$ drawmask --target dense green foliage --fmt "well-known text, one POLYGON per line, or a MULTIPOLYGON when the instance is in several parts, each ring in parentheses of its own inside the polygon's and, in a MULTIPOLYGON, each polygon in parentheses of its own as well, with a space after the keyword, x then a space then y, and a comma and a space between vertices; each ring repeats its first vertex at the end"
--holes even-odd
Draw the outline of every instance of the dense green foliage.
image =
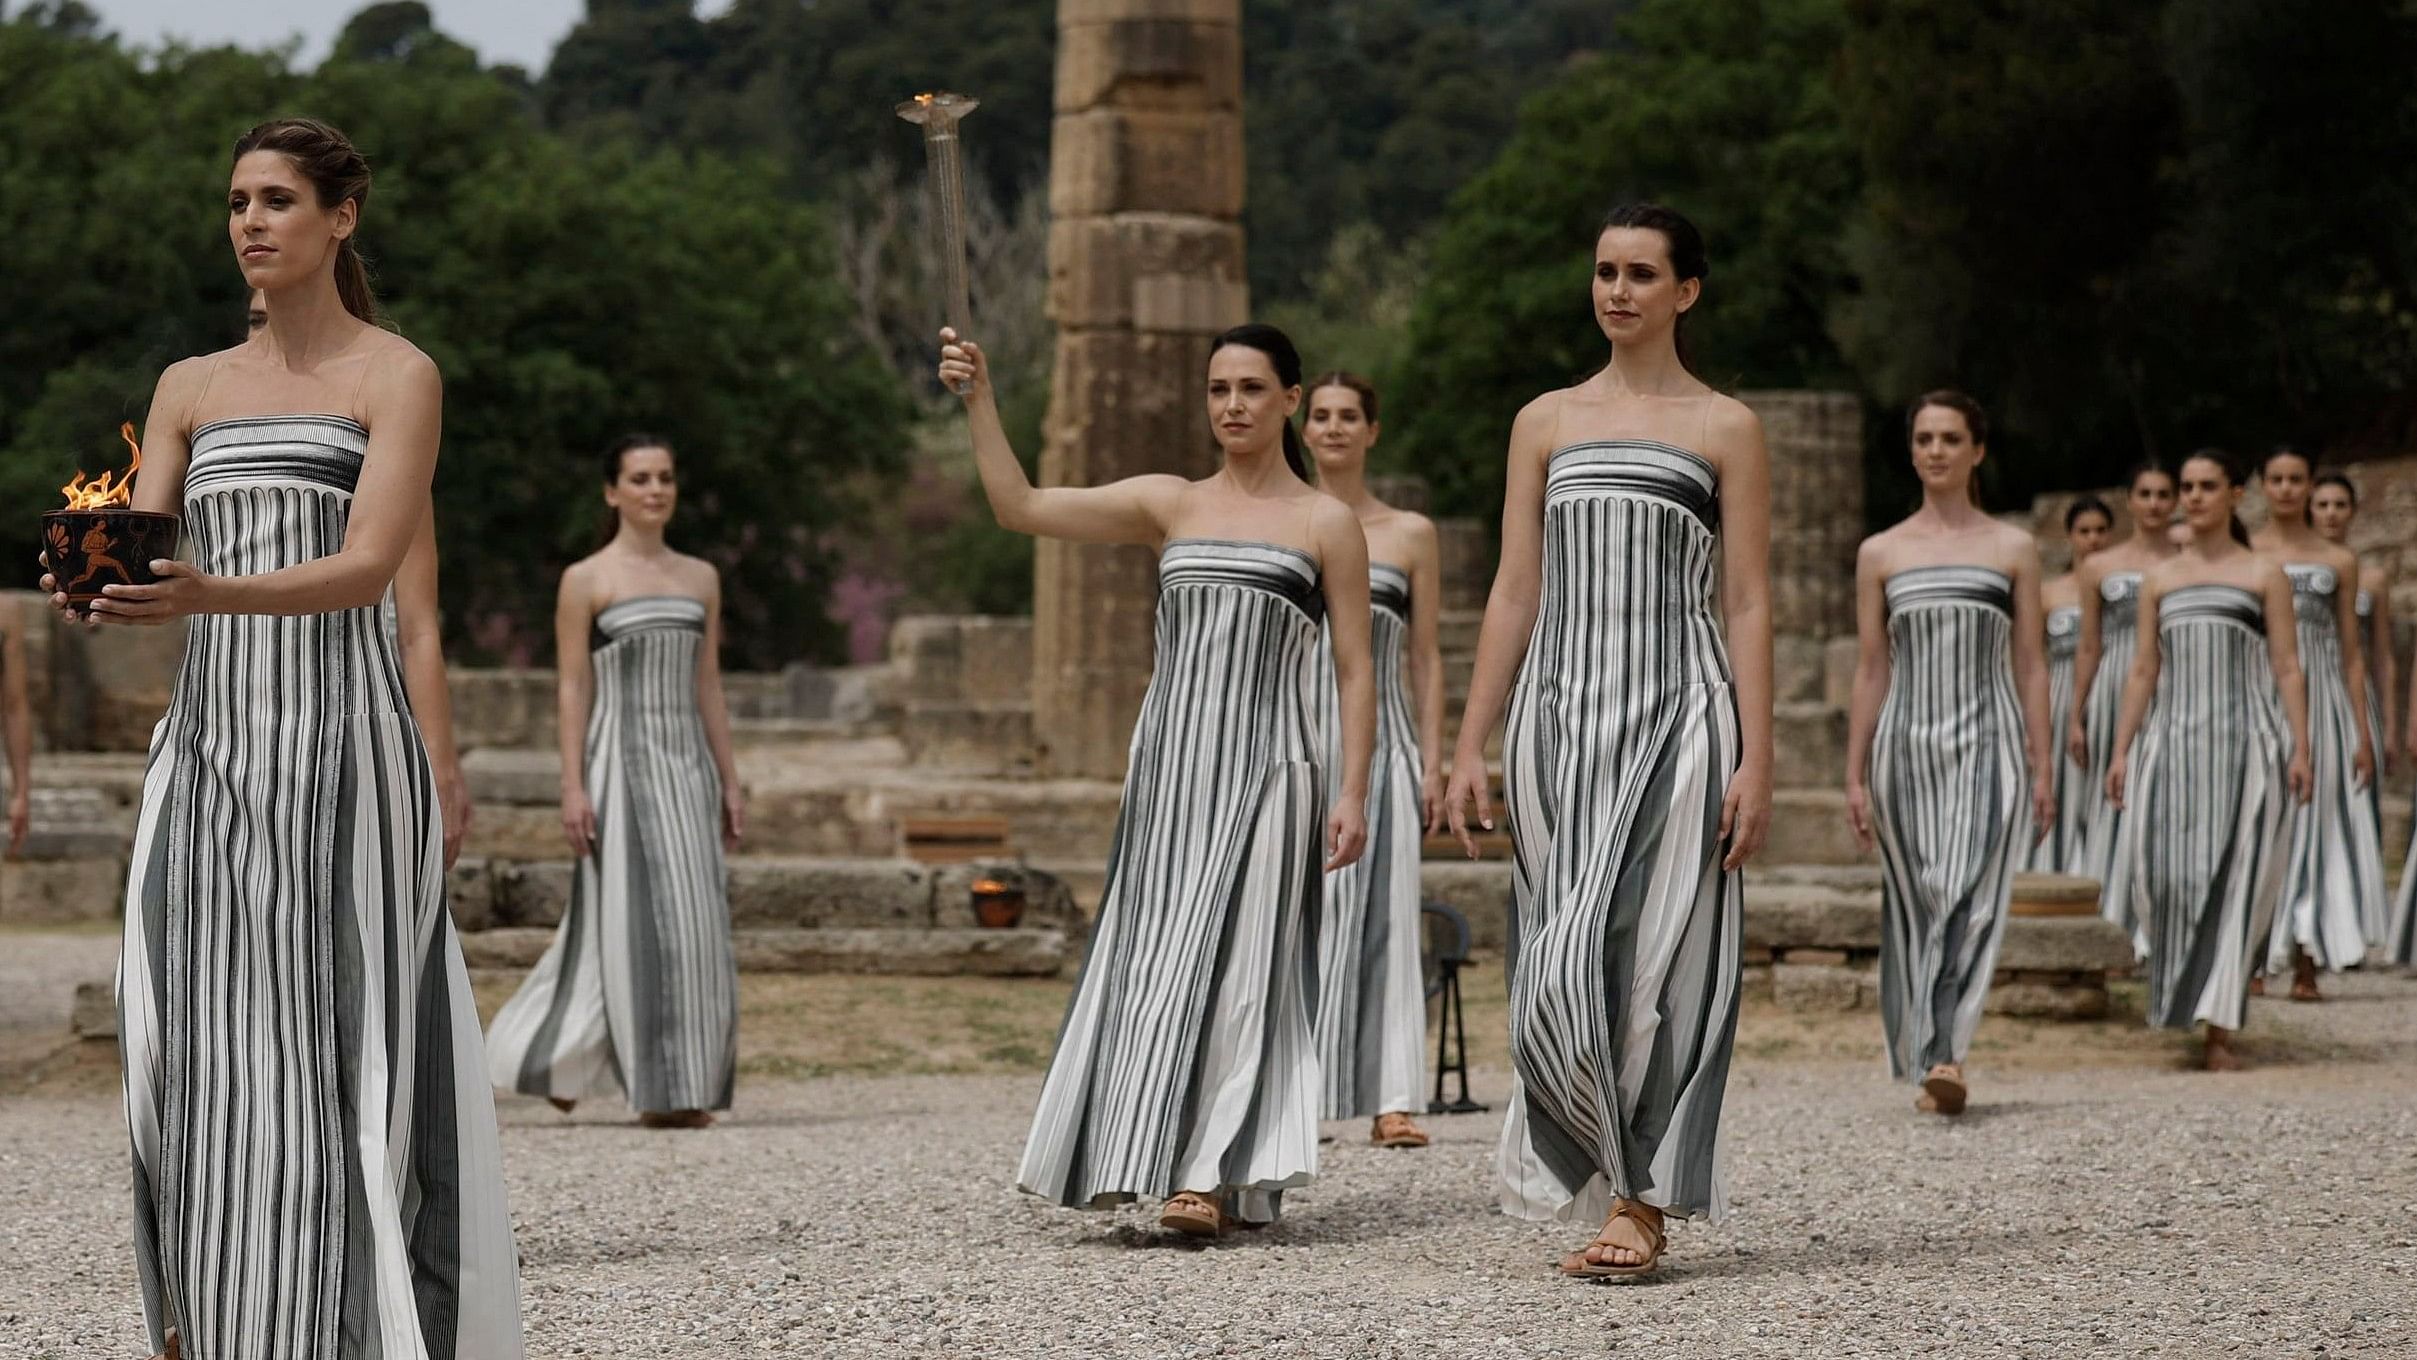
POLYGON ((0 256, 0 291, 17 303, 0 335, 0 494, 22 511, 3 527, 8 553, 31 559, 34 511, 52 504, 71 462, 113 462, 117 419, 139 418, 160 366, 239 338, 244 293, 220 220, 228 148, 243 129, 271 112, 310 111, 348 130, 378 172, 362 235, 394 325, 437 360, 447 379, 446 443, 436 485, 451 640, 469 658, 544 656, 556 572, 599 540, 598 452, 625 429, 659 430, 677 443, 690 496, 674 537, 723 567, 733 664, 764 666, 835 649, 838 631, 822 608, 834 570, 827 538, 851 516, 842 488, 899 461, 907 411, 900 387, 849 325, 822 217, 745 160, 643 149, 624 139, 564 139, 534 125, 526 90, 429 28, 423 6, 395 3, 365 10, 317 72, 290 72, 274 57, 223 50, 164 53, 148 63, 76 28, 22 15, 0 29, 0 227, 20 246, 0 256))
POLYGON ((2125 462, 2218 441, 2249 449, 2285 437, 2336 453, 2399 444, 2411 434, 2410 374, 2417 355, 2417 186, 2405 169, 2417 159, 2417 14, 2390 0, 2347 0, 2312 13, 2284 0, 2046 0, 2014 6, 1949 0, 1645 0, 1623 22, 1615 52, 1575 70, 1528 103, 1503 154, 1457 194, 1439 236, 1407 346, 1394 454, 1436 478, 1448 506, 1490 511, 1508 419, 1528 397, 1600 366, 1606 351, 1585 307, 1587 255, 1599 213, 1623 197, 1658 196, 1699 220, 1712 247, 1707 297, 1688 325, 1698 371, 1723 386, 1846 385, 1873 402, 1874 517, 1893 515, 1903 481, 1894 407, 1931 385, 1964 386, 1997 410, 1989 493, 2002 506, 2047 488, 2104 483, 2125 462))

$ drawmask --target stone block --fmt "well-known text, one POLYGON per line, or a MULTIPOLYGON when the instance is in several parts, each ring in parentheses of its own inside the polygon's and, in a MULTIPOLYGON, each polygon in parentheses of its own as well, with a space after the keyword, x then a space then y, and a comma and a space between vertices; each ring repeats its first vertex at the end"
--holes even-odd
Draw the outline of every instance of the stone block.
POLYGON ((1431 860, 1421 863, 1420 871, 1422 900, 1438 901, 1457 909, 1469 922, 1474 952, 1501 953, 1508 942, 1509 904, 1512 884, 1511 865, 1505 861, 1431 860))
POLYGON ((450 668, 447 675, 457 747, 466 752, 484 747, 521 748, 553 748, 557 741, 556 720, 557 676, 551 668, 450 668))
POLYGON ((1831 789, 1842 784, 1847 740, 1847 711, 1816 702, 1790 702, 1774 706, 1774 783, 1776 788, 1831 789))
POLYGON ((1239 220, 1244 206, 1243 131, 1240 109, 1162 108, 1158 109, 1103 107, 1058 115, 1053 122, 1050 174, 1050 208, 1054 218, 1134 212, 1172 213, 1230 221, 1239 220))
POLYGON ((1206 18, 1177 15, 1144 15, 1099 22, 1073 22, 1061 18, 1054 81, 1055 110, 1062 115, 1100 106, 1177 110, 1238 109, 1241 105, 1241 35, 1231 16, 1206 18))
POLYGON ((186 627, 181 623, 155 628, 88 628, 60 623, 50 620, 46 648, 49 654, 49 701, 37 713, 51 749, 126 752, 147 751, 152 730, 167 707, 183 658, 186 627))
POLYGON ((115 920, 121 916, 127 882, 127 863, 122 853, 103 857, 40 860, 30 859, 0 861, 0 921, 14 925, 49 924, 115 920))
POLYGON ((2109 969, 2128 967, 2133 961, 2131 941, 2121 929, 2099 917, 2011 917, 1996 965, 2006 971, 2069 972, 2102 975, 2109 969))
POLYGON ((115 1040, 119 1031, 113 983, 107 979, 80 981, 75 988, 70 1020, 71 1031, 82 1040, 115 1040))
POLYGON ((1851 707, 1854 675, 1859 663, 1859 642, 1853 635, 1829 639, 1823 646, 1823 689, 1820 698, 1829 706, 1843 710, 1851 707))
POLYGON ((456 930, 464 932, 486 930, 494 921, 495 885, 490 867, 484 858, 464 855, 447 874, 447 906, 456 930))
POLYGON ((1741 970, 1740 991, 1741 998, 1748 1002, 1774 1003, 1776 998, 1772 964, 1766 960, 1759 963, 1750 962, 1741 970))
POLYGON ((1745 904, 1743 946, 1768 948, 1783 957, 1792 958, 1795 950, 1877 951, 1881 942, 1880 906, 1876 898, 1812 889, 1792 889, 1754 884, 1749 877, 1745 904))
POLYGON ((500 862, 491 867, 490 935, 502 928, 551 928, 559 923, 568 903, 572 884, 572 864, 567 860, 500 862))
POLYGON ((1779 704, 1821 702, 1826 671, 1826 644, 1822 639, 1791 635, 1774 638, 1774 701, 1779 704))
POLYGON ((899 737, 909 759, 920 769, 996 774, 1030 770, 1034 763, 1033 709, 1028 698, 1009 701, 959 702, 914 702, 907 705, 900 722, 899 737))
POLYGON ((1782 951, 1774 951, 1774 957, 1779 961, 1794 966, 1810 966, 1843 967, 1849 963, 1849 952, 1841 949, 1790 947, 1782 951))
POLYGON ((1443 594, 1440 607, 1443 611, 1481 613, 1489 595, 1497 563, 1492 530, 1484 521, 1473 518, 1445 517, 1436 520, 1443 594))
POLYGON ((2109 997, 2104 985, 2057 985, 2035 982, 2016 982, 1992 987, 1984 1003, 1985 1014, 2060 1020, 2093 1020, 2103 1018, 2109 1011, 2109 997))
POLYGON ((1774 793, 1772 825, 1759 861, 1774 864, 1852 865, 1868 859, 1856 843, 1845 816, 1844 793, 1835 787, 1779 788, 1774 793))
POLYGON ((1863 974, 1845 967, 1794 964, 1783 961, 1770 966, 1774 1001, 1782 1008, 1796 1011, 1837 1012, 1852 1011, 1864 1005, 1869 984, 1863 974))
POLYGON ((1030 619, 967 615, 915 615, 897 620, 890 632, 890 668, 896 679, 899 702, 994 702, 1027 700, 1032 652, 1032 627, 1030 619))
POLYGON ((732 923, 739 927, 842 928, 914 928, 932 925, 934 871, 928 866, 900 859, 861 860, 750 856, 730 860, 728 883, 732 923))
POLYGON ((558 802, 550 800, 539 805, 481 801, 477 801, 463 853, 498 861, 520 861, 558 858, 568 853, 558 802))
POLYGON ((461 947, 466 967, 473 969, 526 969, 534 966, 551 942, 555 931, 540 927, 495 927, 483 931, 461 935, 461 947))

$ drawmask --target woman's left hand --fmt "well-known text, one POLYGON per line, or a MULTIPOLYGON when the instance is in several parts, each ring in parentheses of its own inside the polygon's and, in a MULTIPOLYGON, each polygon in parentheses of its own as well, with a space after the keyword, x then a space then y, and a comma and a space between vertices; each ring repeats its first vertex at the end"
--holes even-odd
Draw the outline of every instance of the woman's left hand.
POLYGON ((723 842, 726 853, 735 852, 743 839, 746 813, 746 800, 744 792, 734 779, 725 784, 722 797, 722 824, 723 842))
POLYGON ((7 857, 13 859, 20 853, 30 828, 30 790, 21 782, 11 793, 8 808, 7 857))
POLYGON ((1367 834, 1363 800, 1346 794, 1336 801, 1330 813, 1327 826, 1327 845, 1329 856, 1324 866, 1325 871, 1330 872, 1357 862, 1365 849, 1367 834))
POLYGON ((1445 782, 1441 770, 1434 765, 1429 765, 1422 775, 1421 796, 1421 811, 1424 834, 1432 836, 1441 832, 1445 824, 1445 782))
POLYGON ((207 603, 214 580, 187 563, 165 558, 149 564, 158 579, 154 584, 134 585, 112 583, 104 587, 102 596, 88 605, 87 616, 97 622, 155 626, 208 611, 207 603))
POLYGON ((1725 871, 1737 871, 1761 849, 1768 832, 1772 803, 1771 776, 1767 767, 1750 763, 1739 766, 1729 782, 1722 806, 1720 836, 1730 847, 1722 863, 1725 871))
POLYGON ((2313 789, 2311 765, 2305 751, 2294 754, 2289 763, 2287 773, 2287 782, 2290 790, 2296 800, 2304 804, 2311 800, 2313 789))
POLYGON ((2353 788, 2362 790, 2370 786, 2375 778, 2375 754, 2370 744, 2362 739, 2353 757, 2353 788))
POLYGON ((444 866, 449 873, 457 862, 473 818, 472 804, 464 777, 458 765, 437 779, 436 787, 442 831, 444 866))
POLYGON ((2052 778, 2044 775, 2034 778, 2031 795, 2034 824, 2034 845, 2044 842, 2056 827, 2058 812, 2052 778))

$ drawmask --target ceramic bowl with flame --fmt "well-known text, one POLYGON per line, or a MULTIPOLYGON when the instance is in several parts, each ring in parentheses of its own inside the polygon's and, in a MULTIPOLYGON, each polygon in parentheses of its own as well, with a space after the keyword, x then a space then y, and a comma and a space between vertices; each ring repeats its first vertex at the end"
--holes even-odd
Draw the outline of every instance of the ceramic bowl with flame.
POLYGON ((142 460, 129 423, 119 431, 134 456, 122 475, 107 472, 89 482, 80 470, 63 489, 68 507, 44 515, 43 547, 56 586, 74 606, 89 604, 110 584, 149 584, 157 581, 150 562, 175 555, 180 521, 174 514, 129 509, 133 480, 142 460))

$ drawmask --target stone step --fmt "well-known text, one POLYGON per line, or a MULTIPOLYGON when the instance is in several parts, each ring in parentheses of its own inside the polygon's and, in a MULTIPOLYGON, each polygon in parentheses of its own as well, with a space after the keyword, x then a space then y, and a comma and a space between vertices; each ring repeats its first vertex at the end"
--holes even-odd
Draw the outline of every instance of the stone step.
MULTIPOLYGON (((924 928, 836 928, 748 927, 733 929, 734 952, 740 972, 920 976, 1048 977, 1058 974, 1074 952, 1074 945, 1064 931, 1051 928, 986 929, 977 927, 924 928)), ((542 927, 503 927, 461 936, 466 963, 472 968, 525 969, 537 962, 555 933, 542 927)))
POLYGON ((1781 703, 1774 706, 1774 785, 1782 789, 1816 789, 1842 785, 1847 741, 1847 713, 1843 710, 1818 701, 1781 703))
MULTIPOLYGON (((726 883, 732 924, 742 928, 855 929, 950 929, 975 925, 970 889, 977 880, 994 879, 1022 889, 1027 900, 1023 923, 1083 937, 1087 919, 1065 884, 1047 872, 1011 862, 984 861, 932 866, 899 859, 826 859, 741 855, 728 861, 726 883)), ((574 865, 568 860, 499 861, 465 857, 447 880, 449 904, 457 927, 467 933, 514 928, 550 928, 559 922, 570 896, 574 865)))

